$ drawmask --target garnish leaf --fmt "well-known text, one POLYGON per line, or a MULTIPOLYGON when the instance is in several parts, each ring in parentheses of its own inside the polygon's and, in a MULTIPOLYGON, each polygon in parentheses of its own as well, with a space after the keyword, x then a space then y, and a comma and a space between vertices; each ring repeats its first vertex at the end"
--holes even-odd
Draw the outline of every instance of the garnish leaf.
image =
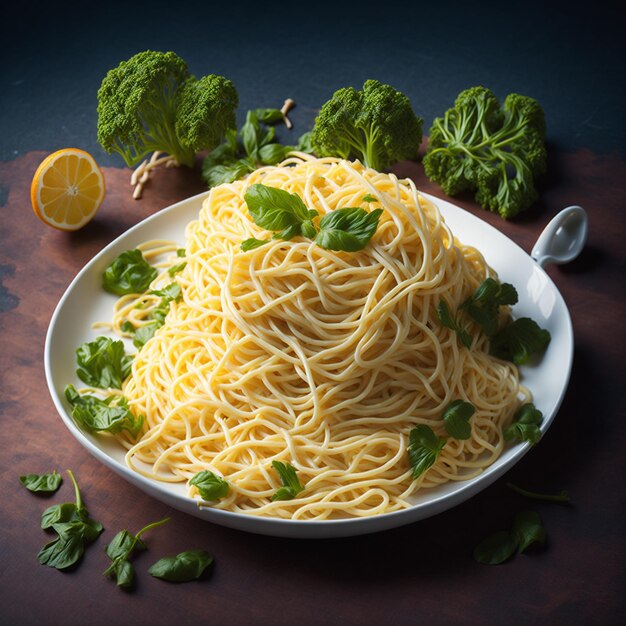
POLYGON ((408 452, 413 478, 417 478, 433 465, 437 459, 446 441, 445 438, 438 437, 428 425, 419 424, 410 431, 408 452))
POLYGON ((161 559, 152 565, 147 572, 153 576, 171 582, 188 582, 199 578, 205 570, 213 561, 213 557, 207 552, 203 550, 193 550, 180 553, 174 557, 169 557, 161 559))
POLYGON ((195 475, 190 481, 190 484, 196 487, 200 495, 204 500, 211 501, 218 500, 227 496, 230 488, 227 481, 208 470, 203 470, 195 475))
POLYGON ((136 437, 143 425, 143 416, 135 417, 130 410, 126 399, 122 396, 112 396, 104 400, 87 394, 81 396, 71 384, 65 387, 65 397, 72 406, 72 418, 81 426, 90 432, 106 431, 112 433, 116 433, 126 430, 132 435, 136 437))
POLYGON ((90 518, 87 509, 83 506, 82 497, 78 485, 72 472, 68 469, 68 474, 74 486, 76 503, 66 503, 49 508, 44 511, 41 524, 42 528, 51 528, 58 534, 57 538, 45 545, 38 554, 38 559, 40 563, 59 569, 64 569, 73 565, 80 560, 88 543, 95 541, 103 529, 102 524, 90 518))
POLYGON ((144 527, 135 536, 126 530, 122 530, 116 534, 112 541, 106 548, 106 553, 112 561, 111 565, 105 570, 104 575, 114 578, 118 586, 127 588, 131 586, 134 580, 134 569, 129 560, 136 551, 146 550, 146 544, 140 539, 141 535, 153 528, 164 524, 170 520, 170 518, 165 518, 157 522, 152 523, 144 527))
POLYGON ((134 293, 141 293, 147 290, 151 282, 155 279, 158 274, 157 270, 148 264, 140 250, 136 249, 122 252, 105 270, 102 277, 102 285, 105 290, 116 295, 122 295, 134 293))
POLYGON ((132 363, 134 357, 125 353, 124 344, 121 340, 114 340, 108 337, 101 336, 92 341, 81 344, 76 351, 78 367, 76 371, 77 376, 87 385, 104 389, 113 388, 121 389, 123 380, 130 374, 132 363))
POLYGON ((370 194, 366 194, 362 199, 362 201, 370 203, 373 202, 378 202, 378 199, 372 195, 370 194))
POLYGON ((526 403, 520 407, 514 416, 513 421, 504 431, 504 438, 508 441, 528 441, 533 445, 537 443, 541 437, 540 425, 543 420, 543 414, 535 407, 533 403, 526 403))
POLYGON ((289 500, 295 498, 298 494, 304 490, 304 486, 300 482, 297 476, 296 470, 291 464, 278 461, 272 461, 272 466, 279 476, 284 487, 279 488, 273 496, 272 501, 281 500, 289 500))
POLYGON ((320 220, 320 229, 315 239, 316 243, 322 247, 329 250, 355 252, 362 249, 367 245, 377 229, 382 209, 376 209, 370 212, 358 207, 346 207, 329 212, 320 220))
POLYGON ((518 545, 517 539, 508 531, 499 531, 489 536, 479 543, 474 550, 473 555, 475 560, 483 564, 492 565, 500 564, 511 558, 517 549, 518 545))
POLYGON ((445 327, 455 331, 459 339, 464 346, 468 348, 471 346, 472 340, 470 335, 457 321, 452 314, 446 300, 441 300, 437 307, 437 313, 440 323, 445 327))
POLYGON ((250 238, 245 240, 241 244, 241 250, 245 252, 250 250, 255 249, 264 245, 270 241, 269 239, 261 240, 254 238, 250 238))
POLYGON ((443 419, 446 430, 450 436, 460 440, 465 440, 470 438, 471 434, 471 427, 468 421, 475 412, 475 408, 471 403, 461 400, 455 400, 446 407, 443 414, 443 419))
POLYGON ((153 337, 156 331, 162 324, 160 324, 156 321, 152 321, 137 328, 134 334, 133 343, 137 348, 141 348, 149 339, 153 337))
POLYGON ((524 317, 516 320, 502 329, 492 337, 490 347, 491 354, 499 358, 510 361, 518 365, 526 363, 534 353, 543 353, 551 340, 550 332, 541 328, 532 319, 524 317))
POLYGON ((283 113, 280 109, 268 108, 260 108, 254 110, 255 115, 259 122, 270 125, 283 121, 284 117, 283 113))
POLYGON ((62 483, 62 476, 55 471, 41 475, 35 474, 29 474, 20 476, 20 482, 30 491, 34 493, 53 493, 57 491, 62 483))
POLYGON ((244 197, 253 221, 260 227, 270 231, 281 231, 291 226, 299 225, 303 222, 311 219, 311 215, 301 198, 296 194, 292 194, 284 190, 266 186, 261 184, 254 184, 247 191, 244 197))
POLYGON ((149 293, 152 295, 159 296, 165 299, 169 302, 174 301, 179 301, 182 296, 181 289, 180 285, 176 282, 172 282, 167 285, 162 289, 158 290, 151 290, 149 293))
POLYGON ((188 261, 184 261, 180 263, 172 266, 167 270, 168 274, 172 277, 177 273, 181 272, 186 266, 188 261))
POLYGON ((515 517, 511 533, 518 546, 518 552, 523 552, 534 543, 545 543, 546 535, 545 530, 537 513, 533 511, 526 510, 519 513, 515 517))
POLYGON ((547 494, 528 491, 510 482, 505 484, 511 489, 521 495, 533 499, 553 502, 562 503, 570 503, 571 501, 570 496, 567 490, 562 490, 557 494, 547 494))

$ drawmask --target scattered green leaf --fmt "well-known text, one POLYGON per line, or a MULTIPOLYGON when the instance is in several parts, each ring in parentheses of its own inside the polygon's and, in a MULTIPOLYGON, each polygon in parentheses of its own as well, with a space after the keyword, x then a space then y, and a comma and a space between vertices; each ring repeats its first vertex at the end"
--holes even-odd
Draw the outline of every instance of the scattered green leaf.
POLYGON ((35 474, 29 474, 20 476, 20 481, 25 488, 34 493, 53 493, 57 491, 62 483, 62 476, 55 471, 41 475, 35 474))
POLYGON ((502 329, 491 338, 490 352, 495 356, 519 365, 526 363, 533 354, 539 354, 544 352, 552 338, 547 330, 541 328, 532 319, 524 317, 516 320, 502 329))
POLYGON ((320 222, 320 229, 315 239, 316 243, 322 247, 329 250, 353 252, 363 249, 369 242, 378 227, 379 220, 383 209, 376 209, 370 212, 358 207, 350 207, 338 209, 324 215, 320 222))
POLYGON ((535 407, 533 403, 526 403, 520 407, 514 416, 512 422, 504 431, 504 438, 508 441, 527 441, 534 445, 538 442, 541 437, 540 425, 543 420, 543 414, 535 407))
POLYGON ((180 553, 174 557, 168 557, 161 559, 152 565, 147 572, 153 576, 171 582, 188 582, 199 578, 206 569, 213 561, 213 557, 207 552, 203 550, 193 550, 180 553))
POLYGON ((445 327, 454 331, 463 345, 468 348, 471 346, 472 340, 471 336, 466 329, 462 327, 460 323, 454 318, 446 301, 441 299, 437 307, 437 313, 440 323, 445 327))
POLYGON ((101 336, 92 341, 81 344, 76 351, 78 367, 76 371, 77 376, 87 385, 104 389, 114 388, 121 389, 122 383, 130 374, 132 363, 134 356, 125 354, 124 343, 120 340, 114 340, 108 337, 101 336))
POLYGON ((446 430, 450 436, 460 440, 466 440, 470 438, 471 434, 471 426, 468 421, 474 413, 476 409, 471 403, 461 400, 455 400, 446 407, 443 414, 443 419, 446 430))

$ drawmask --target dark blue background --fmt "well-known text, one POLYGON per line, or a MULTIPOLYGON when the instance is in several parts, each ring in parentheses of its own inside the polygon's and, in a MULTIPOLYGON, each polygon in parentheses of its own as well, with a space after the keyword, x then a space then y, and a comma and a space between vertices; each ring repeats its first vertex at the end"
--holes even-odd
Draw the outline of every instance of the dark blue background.
POLYGON ((240 97, 240 120, 248 108, 280 105, 285 97, 292 97, 298 104, 292 115, 298 134, 311 127, 317 109, 342 85, 360 86, 367 77, 387 82, 408 95, 416 112, 424 118, 426 132, 435 116, 443 114, 460 90, 479 83, 492 88, 500 99, 513 90, 537 98, 546 111, 549 142, 566 151, 586 147, 601 154, 617 151, 624 159, 626 149, 624 121, 625 81, 624 9, 616 9, 616 2, 579 5, 575 3, 523 1, 475 3, 444 0, 406 4, 391 2, 264 2, 163 3, 25 3, 3 9, 0 80, 0 160, 8 160, 33 149, 51 150, 75 145, 91 152, 102 164, 123 165, 120 156, 106 156, 95 140, 97 90, 106 70, 143 49, 173 50, 183 57, 196 75, 215 73, 227 76, 236 84, 240 97))

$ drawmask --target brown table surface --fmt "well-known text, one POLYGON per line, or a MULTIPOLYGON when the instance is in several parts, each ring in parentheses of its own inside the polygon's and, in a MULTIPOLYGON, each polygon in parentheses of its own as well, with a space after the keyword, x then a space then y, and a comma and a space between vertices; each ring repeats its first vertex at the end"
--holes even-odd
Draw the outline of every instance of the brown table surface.
MULTIPOLYGON (((626 164, 615 155, 599 157, 584 149, 574 153, 551 152, 550 174, 543 182, 540 202, 517 221, 507 222, 478 208, 468 196, 456 202, 501 230, 528 252, 548 220, 565 205, 582 204, 591 218, 588 245, 582 256, 570 265, 548 269, 569 307, 575 331, 575 356, 570 386, 555 422, 539 445, 501 480, 460 506, 424 521, 379 534, 336 540, 291 540, 253 535, 220 527, 176 511, 142 493, 99 463, 71 436, 55 411, 45 382, 43 360, 45 334, 55 306, 75 274, 102 247, 131 226, 169 204, 203 190, 196 171, 166 170, 150 183, 140 203, 131 199, 127 170, 106 168, 108 194, 96 219, 74 235, 53 230, 36 219, 29 205, 30 178, 45 152, 32 152, 0 165, 1 246, 0 250, 1 410, 0 448, 3 494, 0 557, 0 622, 4 624, 371 624, 461 623, 478 624, 613 624, 624 615, 626 582, 625 499, 626 418, 621 397, 624 387, 624 225, 626 164), (29 494, 18 482, 19 474, 73 469, 91 513, 106 529, 74 571, 63 573, 38 564, 36 554, 48 538, 39 527, 40 512, 52 502, 70 501, 73 493, 67 479, 58 494, 48 499, 29 494), (472 560, 472 548, 489 533, 509 526, 514 514, 525 507, 539 511, 547 531, 547 546, 500 566, 482 566, 472 560), (103 548, 121 527, 132 531, 167 515, 172 517, 170 524, 149 536, 149 551, 136 558, 137 587, 129 594, 101 575, 108 562, 103 548), (215 565, 207 579, 181 586, 151 578, 145 570, 158 557, 193 548, 205 548, 215 555, 215 565), (551 493, 567 488, 573 500, 569 506, 527 500, 505 487, 508 480, 526 488, 551 493)), ((410 175, 424 191, 442 194, 424 178, 421 164, 405 163, 394 168, 399 175, 410 175)))

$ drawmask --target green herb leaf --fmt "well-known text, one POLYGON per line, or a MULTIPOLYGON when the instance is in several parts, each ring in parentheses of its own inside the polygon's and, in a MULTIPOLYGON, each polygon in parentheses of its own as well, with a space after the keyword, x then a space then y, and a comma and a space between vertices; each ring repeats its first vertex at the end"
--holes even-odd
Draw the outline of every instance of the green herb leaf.
POLYGON ((104 389, 113 388, 121 389, 123 380, 129 376, 134 356, 125 354, 124 343, 120 340, 114 340, 108 337, 101 336, 92 341, 81 344, 76 351, 78 367, 75 374, 87 385, 104 389))
POLYGON ((203 550, 193 550, 180 553, 174 557, 169 557, 161 559, 152 565, 147 572, 153 576, 171 582, 188 582, 199 578, 206 569, 213 561, 213 557, 207 552, 203 550))
POLYGON ((106 548, 106 553, 112 561, 111 565, 105 570, 104 575, 114 578, 118 586, 127 588, 131 586, 134 580, 134 569, 129 560, 135 552, 145 550, 147 545, 140 539, 141 535, 153 528, 164 524, 170 520, 170 518, 165 518, 161 520, 148 525, 142 528, 135 536, 126 530, 119 531, 110 543, 106 548))
POLYGON ((546 535, 545 530, 542 525, 540 517, 536 512, 527 510, 519 513, 515 517, 511 533, 518 546, 518 552, 523 552, 534 543, 545 543, 546 535))
POLYGON ((514 416, 513 421, 504 431, 504 438, 508 441, 528 441, 533 445, 537 443, 541 437, 540 425, 543 420, 543 416, 542 412, 535 408, 534 404, 530 403, 526 403, 520 407, 514 416))
POLYGON ((149 293, 152 295, 159 296, 168 301, 169 302, 174 301, 178 302, 182 296, 180 284, 173 282, 164 287, 163 289, 157 290, 151 290, 149 293))
POLYGON ((223 184, 228 184, 240 179, 251 172, 255 170, 255 164, 246 159, 241 159, 234 161, 215 165, 208 169, 204 177, 209 187, 214 187, 223 184))
POLYGON ((40 563, 59 569, 64 569, 73 565, 80 560, 88 543, 94 541, 103 530, 102 524, 90 518, 87 510, 84 506, 79 488, 73 473, 68 469, 68 474, 73 484, 75 492, 75 503, 66 503, 49 508, 44 511, 41 524, 42 528, 51 528, 57 533, 58 537, 44 546, 37 556, 40 563))
POLYGON ((518 299, 518 295, 513 285, 506 283, 500 283, 492 278, 487 278, 476 290, 474 293, 462 306, 467 312, 482 329, 487 336, 491 337, 498 331, 499 307, 501 306, 517 304, 518 299))
POLYGON ((157 270, 148 264, 140 250, 134 249, 122 253, 107 267, 103 274, 102 281, 102 285, 105 290, 116 295, 122 295, 134 293, 141 293, 147 290, 151 282, 155 279, 158 274, 157 270))
POLYGON ((286 146, 275 143, 270 143, 260 148, 258 152, 258 157, 261 164, 268 165, 274 165, 286 159, 289 152, 293 151, 293 146, 286 146))
POLYGON ((253 221, 260 227, 270 231, 281 231, 291 226, 299 225, 315 216, 308 210, 300 197, 296 194, 292 194, 287 191, 259 184, 254 184, 247 191, 244 197, 253 221))
POLYGON ((264 124, 273 124, 278 123, 283 121, 284 117, 283 113, 280 109, 266 108, 261 108, 253 110, 258 121, 264 124))
POLYGON ((491 338, 490 353, 499 358, 510 361, 518 365, 526 363, 534 353, 543 353, 547 347, 551 339, 550 333, 546 330, 541 328, 531 318, 519 318, 501 330, 491 338))
POLYGON ((448 434, 457 439, 462 440, 466 440, 470 438, 471 434, 471 427, 468 421, 474 413, 476 409, 471 403, 461 400, 455 400, 446 407, 443 414, 443 419, 446 430, 448 434))
POLYGON ((369 212, 359 207, 349 207, 332 211, 324 216, 320 222, 320 230, 315 239, 316 243, 325 249, 351 252, 363 249, 369 242, 376 231, 383 209, 379 209, 369 212))
POLYGON ((311 139, 312 135, 312 131, 307 131, 300 136, 296 145, 295 148, 296 151, 303 152, 311 154, 314 152, 311 139))
POLYGON ((41 475, 35 474, 29 474, 20 476, 19 481, 30 491, 36 493, 53 493, 57 491, 62 483, 62 476, 55 471, 41 475))
POLYGON ((362 199, 362 201, 369 203, 375 202, 379 202, 379 200, 377 198, 370 194, 366 194, 362 199))
POLYGON ((200 495, 204 500, 211 501, 218 500, 227 496, 230 488, 227 481, 207 469, 198 473, 190 480, 190 484, 197 488, 200 495))
POLYGON ((474 550, 473 555, 475 560, 482 564, 493 565, 501 564, 509 559, 516 552, 518 545, 517 538, 507 531, 499 531, 489 536, 478 544, 474 550))
POLYGON ((417 478, 434 464, 445 444, 446 440, 437 436, 429 426, 421 424, 415 427, 410 431, 408 451, 413 478, 417 478))
POLYGON ((291 464, 278 461, 272 461, 272 466, 279 476, 284 487, 279 488, 273 496, 272 501, 281 500, 289 500, 294 498, 305 489, 297 477, 296 469, 291 464))
POLYGON ((87 394, 81 396, 71 384, 65 387, 65 397, 72 406, 72 418, 81 426, 91 432, 105 431, 112 433, 117 433, 125 429, 132 435, 136 437, 143 425, 143 416, 136 418, 129 409, 126 399, 122 396, 112 396, 104 400, 87 394))
POLYGON ((153 337, 157 329, 162 325, 155 321, 153 321, 137 328, 134 335, 133 339, 133 343, 137 348, 141 348, 149 339, 153 337))
POLYGON ((446 301, 441 300, 437 307, 437 313, 440 323, 445 327, 454 330, 463 345, 468 348, 471 348, 472 339, 470 335, 457 321, 453 316, 446 301))
POLYGON ((175 274, 180 272, 186 267, 187 263, 188 262, 184 261, 180 263, 170 267, 167 271, 169 275, 169 276, 173 277, 175 274))
POLYGON ((270 241, 269 239, 264 240, 260 240, 255 238, 250 238, 245 240, 241 244, 241 250, 245 252, 259 247, 264 245, 270 241))
POLYGON ((184 248, 178 248, 176 251, 176 256, 179 257, 185 257, 186 255, 186 249, 184 248))

